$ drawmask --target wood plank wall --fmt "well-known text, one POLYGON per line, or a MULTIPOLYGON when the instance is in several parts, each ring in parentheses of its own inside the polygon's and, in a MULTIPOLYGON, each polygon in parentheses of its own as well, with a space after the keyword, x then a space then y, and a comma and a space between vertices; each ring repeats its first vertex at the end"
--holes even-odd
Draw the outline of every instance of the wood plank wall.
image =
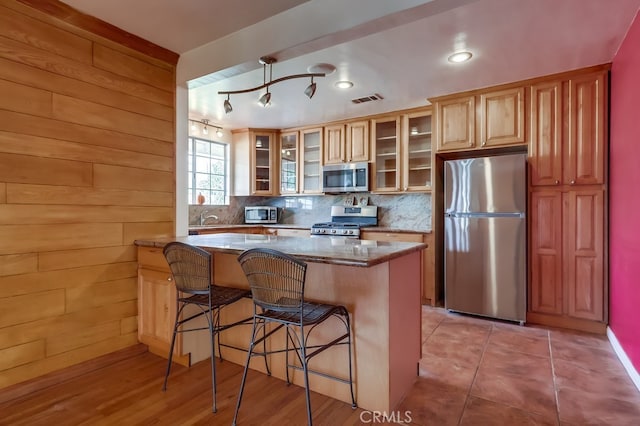
POLYGON ((133 239, 173 235, 175 218, 174 152, 175 148, 175 78, 176 54, 153 56, 132 49, 103 38, 67 19, 72 13, 66 5, 50 0, 40 2, 0 0, 0 389, 137 343, 137 262, 133 239), (65 18, 42 7, 28 7, 29 2, 64 12, 65 18))

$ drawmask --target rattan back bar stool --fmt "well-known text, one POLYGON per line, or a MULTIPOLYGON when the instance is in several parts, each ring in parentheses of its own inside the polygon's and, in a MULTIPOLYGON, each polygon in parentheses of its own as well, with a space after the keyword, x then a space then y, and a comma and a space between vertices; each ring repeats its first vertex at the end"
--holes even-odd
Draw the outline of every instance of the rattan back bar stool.
POLYGON ((200 248, 180 242, 171 242, 165 246, 163 252, 172 273, 176 288, 176 297, 177 311, 173 331, 164 383, 162 390, 166 391, 167 383, 170 372, 177 333, 182 333, 199 330, 208 329, 211 337, 211 361, 213 412, 217 412, 216 390, 215 342, 217 338, 219 356, 222 361, 222 354, 219 333, 224 330, 242 324, 250 324, 251 317, 229 324, 220 324, 220 312, 222 308, 243 298, 251 296, 250 290, 218 286, 212 284, 212 254, 200 248), (207 319, 207 327, 185 328, 184 324, 203 316, 207 319), (182 317, 183 310, 190 305, 196 306, 199 311, 187 317, 182 317))
MULTIPOLYGON (((309 379, 309 373, 318 374, 348 384, 350 388, 353 409, 357 407, 353 386, 350 315, 344 306, 307 301, 304 296, 307 264, 291 256, 276 250, 265 248, 254 248, 244 252, 237 258, 247 278, 252 294, 254 306, 252 339, 250 343, 232 425, 236 425, 251 356, 264 355, 256 351, 256 346, 281 328, 286 330, 286 348, 284 349, 286 362, 286 381, 290 385, 289 369, 302 369, 304 376, 307 416, 308 425, 312 425, 309 379), (335 345, 348 345, 348 380, 309 369, 309 361, 315 356, 335 345), (337 317, 344 326, 344 333, 329 342, 308 346, 309 335, 315 327, 331 317, 337 317), (301 366, 289 362, 289 354, 292 350, 301 366), (268 332, 264 333, 267 323, 277 324, 268 332)), ((273 350, 268 353, 282 352, 284 350, 273 350)))

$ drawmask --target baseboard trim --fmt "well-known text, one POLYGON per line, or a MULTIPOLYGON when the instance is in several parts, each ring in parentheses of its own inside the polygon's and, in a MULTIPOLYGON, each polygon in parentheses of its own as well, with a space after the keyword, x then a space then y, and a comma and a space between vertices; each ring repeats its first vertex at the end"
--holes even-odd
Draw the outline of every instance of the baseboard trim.
POLYGON ((27 394, 35 392, 105 367, 126 359, 139 355, 148 351, 147 345, 142 344, 137 344, 84 362, 19 383, 0 389, 0 403, 2 403, 19 398, 27 394))
POLYGON ((616 354, 626 370, 629 376, 635 385, 640 392, 640 374, 635 369, 631 361, 617 339, 614 333, 609 326, 607 328, 607 336, 616 354))

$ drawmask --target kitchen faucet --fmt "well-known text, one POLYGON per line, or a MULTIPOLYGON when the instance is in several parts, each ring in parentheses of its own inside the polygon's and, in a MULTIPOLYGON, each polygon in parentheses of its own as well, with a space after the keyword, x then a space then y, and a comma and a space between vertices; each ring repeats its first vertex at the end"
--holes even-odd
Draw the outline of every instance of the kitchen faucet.
POLYGON ((199 223, 201 226, 205 224, 206 220, 211 218, 212 219, 217 220, 218 218, 217 216, 212 214, 210 215, 205 216, 209 211, 210 210, 205 210, 201 212, 200 217, 199 223))

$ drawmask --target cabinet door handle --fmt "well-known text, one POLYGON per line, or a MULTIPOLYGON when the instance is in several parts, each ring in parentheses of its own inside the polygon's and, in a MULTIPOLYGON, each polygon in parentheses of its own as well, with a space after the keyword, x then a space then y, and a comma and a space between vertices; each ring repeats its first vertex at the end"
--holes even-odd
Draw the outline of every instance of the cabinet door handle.
POLYGON ((483 146, 487 145, 486 144, 486 141, 484 141, 480 144, 483 146))
POLYGON ((173 281, 172 276, 169 276, 167 279, 167 281, 172 281, 172 279, 173 281))
POLYGON ((575 180, 571 180, 570 183, 572 185, 576 184, 575 183, 575 180))
POLYGON ((559 180, 555 180, 555 184, 558 185, 559 184, 559 180))

